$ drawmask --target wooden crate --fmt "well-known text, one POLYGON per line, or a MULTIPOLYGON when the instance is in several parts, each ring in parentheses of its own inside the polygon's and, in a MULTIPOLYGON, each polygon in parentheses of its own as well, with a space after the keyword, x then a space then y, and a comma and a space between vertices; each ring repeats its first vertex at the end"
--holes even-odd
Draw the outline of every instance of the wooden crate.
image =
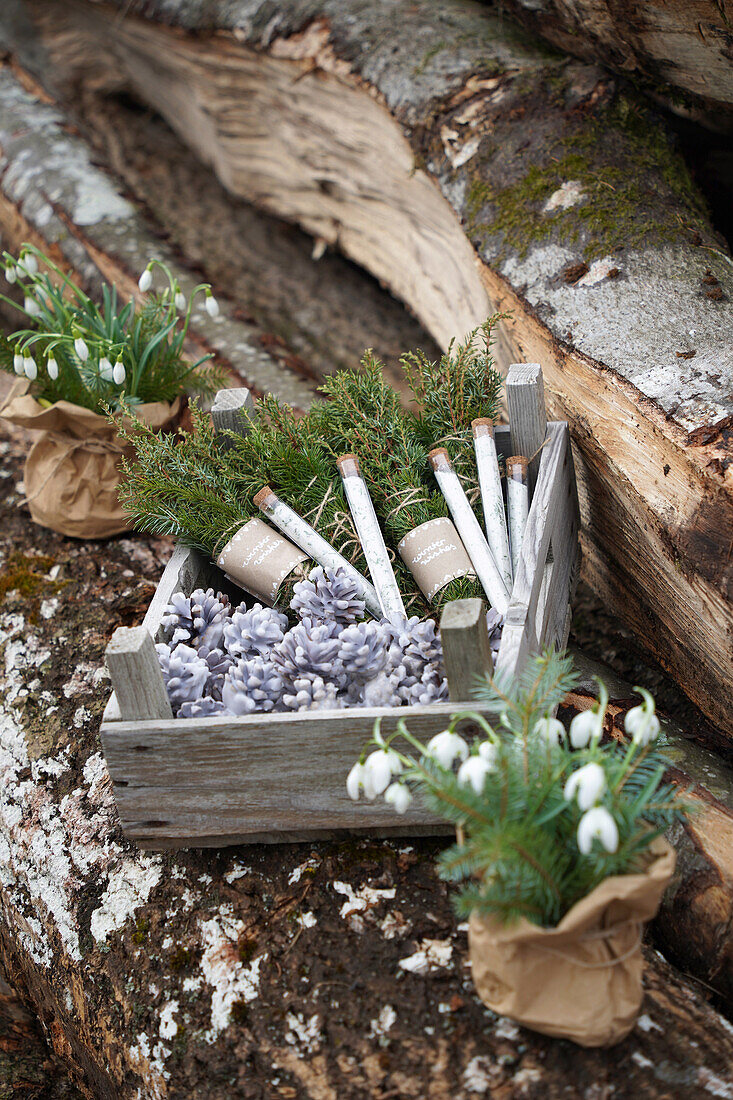
MULTIPOLYGON (((209 586, 241 598, 217 567, 198 553, 179 546, 169 561, 141 628, 118 632, 122 639, 108 648, 108 663, 115 689, 103 717, 101 739, 124 832, 144 848, 205 847, 239 843, 311 840, 345 834, 422 835, 451 832, 424 809, 413 805, 404 816, 397 814, 381 800, 353 802, 346 793, 345 778, 370 737, 377 716, 386 735, 401 717, 408 721, 410 730, 423 741, 445 727, 458 702, 470 702, 473 680, 490 663, 482 601, 474 600, 448 604, 441 621, 451 702, 412 708, 358 708, 314 714, 270 714, 200 719, 173 719, 152 640, 158 640, 162 615, 173 593, 209 586)), ((577 502, 567 423, 545 421, 540 371, 522 367, 511 370, 506 384, 512 427, 496 427, 497 448, 505 457, 519 450, 533 455, 545 441, 538 456, 536 480, 526 532, 495 671, 515 675, 530 655, 549 645, 564 646, 569 628, 570 600, 578 565, 577 502)))

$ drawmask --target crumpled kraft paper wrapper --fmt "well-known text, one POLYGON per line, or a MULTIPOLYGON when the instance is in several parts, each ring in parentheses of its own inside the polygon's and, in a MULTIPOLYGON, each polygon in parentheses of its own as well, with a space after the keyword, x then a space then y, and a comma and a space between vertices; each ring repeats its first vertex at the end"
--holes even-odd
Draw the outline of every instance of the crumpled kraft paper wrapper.
MULTIPOLYGON (((27 455, 24 473, 25 492, 31 515, 35 522, 67 536, 89 539, 105 538, 131 529, 132 521, 120 504, 117 495, 121 479, 120 460, 122 455, 133 456, 133 450, 117 437, 115 427, 102 415, 62 400, 44 409, 30 394, 17 395, 16 390, 0 413, 13 424, 41 432, 27 455)), ((162 402, 143 404, 136 408, 136 416, 155 430, 171 425, 178 417, 181 405, 180 398, 172 404, 162 402)))
POLYGON ((572 908, 555 928, 542 928, 524 919, 509 925, 473 914, 469 922, 469 948, 473 980, 479 996, 490 1009, 540 1033, 571 1040, 584 1047, 607 1047, 622 1041, 634 1027, 643 997, 641 939, 644 923, 654 917, 675 868, 675 851, 660 837, 650 845, 651 860, 645 873, 610 877, 572 908))

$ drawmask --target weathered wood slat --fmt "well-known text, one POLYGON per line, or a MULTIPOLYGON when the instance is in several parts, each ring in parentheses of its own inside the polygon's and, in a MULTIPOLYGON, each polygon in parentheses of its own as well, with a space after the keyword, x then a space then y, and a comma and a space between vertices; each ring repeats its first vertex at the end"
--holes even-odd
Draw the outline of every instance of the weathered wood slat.
POLYGON ((478 678, 493 675, 493 658, 489 642, 484 601, 479 599, 467 599, 449 602, 443 611, 440 622, 440 634, 451 703, 466 702, 475 699, 478 678))
MULTIPOLYGON (((217 846, 257 836, 259 842, 279 843, 296 833, 303 836, 324 835, 339 830, 362 829, 378 836, 385 827, 398 834, 403 827, 430 835, 445 831, 438 819, 423 808, 410 808, 402 818, 382 801, 353 803, 346 793, 345 776, 370 739, 376 717, 381 719, 385 736, 394 730, 397 720, 404 717, 415 735, 424 741, 445 727, 456 706, 450 703, 403 710, 390 708, 352 708, 346 717, 341 711, 324 712, 316 717, 295 714, 257 715, 234 719, 221 718, 138 722, 106 722, 101 729, 102 743, 122 823, 127 835, 149 847, 188 846, 217 846)), ((472 727, 466 722, 467 737, 472 727)))
POLYGON ((528 482, 531 496, 534 490, 540 465, 540 449, 544 444, 547 433, 547 419, 542 368, 537 362, 510 365, 506 378, 506 396, 513 450, 514 454, 526 457, 529 464, 528 482))
MULTIPOLYGON (((217 434, 227 431, 245 434, 248 429, 248 422, 255 414, 255 407, 253 398, 249 389, 245 388, 233 388, 218 391, 211 409, 211 416, 214 428, 217 434)), ((233 442, 229 439, 224 438, 223 443, 224 450, 229 448, 233 442)))
POLYGON ((125 721, 135 721, 154 718, 162 720, 172 719, 172 711, 152 637, 145 626, 131 628, 120 627, 116 630, 106 650, 106 661, 114 688, 121 717, 125 721))
POLYGON ((568 478, 570 470, 569 457, 569 440, 567 424, 551 422, 548 426, 548 444, 543 448, 539 475, 525 530, 523 545, 502 637, 502 642, 496 665, 497 674, 512 675, 525 661, 529 653, 538 649, 540 641, 537 635, 537 622, 538 606, 543 585, 545 565, 550 547, 555 514, 562 510, 571 493, 568 478))

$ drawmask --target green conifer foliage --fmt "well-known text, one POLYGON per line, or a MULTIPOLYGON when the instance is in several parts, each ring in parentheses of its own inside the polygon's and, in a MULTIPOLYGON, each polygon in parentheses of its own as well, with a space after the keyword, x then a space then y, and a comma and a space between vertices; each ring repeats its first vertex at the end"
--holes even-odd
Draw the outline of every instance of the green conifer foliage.
MULTIPOLYGON (((475 488, 476 478, 470 422, 474 417, 497 415, 501 383, 488 350, 495 317, 433 364, 420 352, 403 358, 403 367, 417 403, 417 413, 403 408, 398 394, 384 381, 381 363, 368 350, 359 371, 342 371, 326 380, 321 389, 324 397, 303 417, 271 395, 258 400, 257 418, 244 436, 226 432, 228 448, 216 438, 208 418, 194 408, 194 432, 159 438, 139 424, 127 437, 136 451, 136 462, 125 464, 127 480, 122 499, 139 529, 170 534, 214 557, 236 529, 255 513, 251 498, 267 483, 365 575, 366 565, 345 497, 335 460, 345 451, 357 454, 385 535, 408 613, 424 615, 430 610, 396 551, 399 540, 420 524, 449 513, 434 479, 426 453, 435 443, 448 444, 469 489, 475 488)), ((476 580, 461 578, 450 583, 434 601, 436 608, 451 599, 483 594, 476 580)))

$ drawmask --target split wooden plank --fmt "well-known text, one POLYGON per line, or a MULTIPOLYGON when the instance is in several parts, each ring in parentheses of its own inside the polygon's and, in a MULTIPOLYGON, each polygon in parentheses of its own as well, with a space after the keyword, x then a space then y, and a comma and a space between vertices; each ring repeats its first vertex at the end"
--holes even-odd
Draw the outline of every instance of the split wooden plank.
POLYGON ((490 646, 486 618, 486 605, 482 599, 465 599, 449 602, 441 615, 440 632, 450 699, 452 703, 475 700, 481 679, 493 675, 493 658, 490 646))
POLYGON ((120 627, 116 630, 106 650, 106 661, 117 699, 121 716, 125 722, 153 718, 172 720, 173 716, 153 639, 145 626, 131 628, 120 627))

